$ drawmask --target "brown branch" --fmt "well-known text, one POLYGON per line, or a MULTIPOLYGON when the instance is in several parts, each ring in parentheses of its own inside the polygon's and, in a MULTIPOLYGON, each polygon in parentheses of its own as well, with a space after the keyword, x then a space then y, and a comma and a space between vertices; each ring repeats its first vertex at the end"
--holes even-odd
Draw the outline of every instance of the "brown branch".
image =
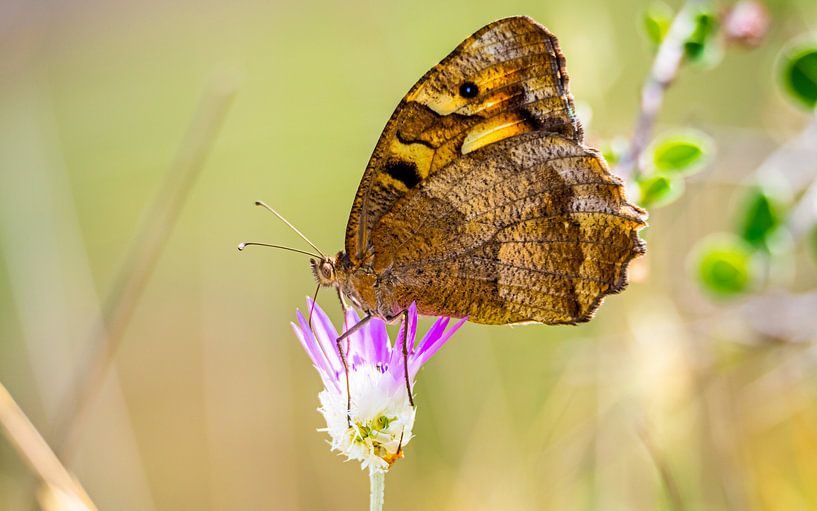
POLYGON ((67 509, 67 507, 60 507, 60 503, 70 502, 75 506, 70 509, 81 509, 92 511, 97 509, 79 482, 72 477, 4 386, 0 382, 0 427, 11 444, 30 468, 39 478, 43 484, 38 496, 42 508, 46 510, 57 509, 67 509))
POLYGON ((695 15, 699 7, 707 2, 704 0, 688 0, 675 17, 667 34, 659 46, 649 74, 642 88, 640 109, 636 126, 627 151, 616 168, 616 173, 625 180, 636 175, 639 158, 649 143, 657 117, 662 107, 666 90, 676 78, 684 58, 684 44, 695 28, 695 15))
POLYGON ((54 439, 57 452, 65 459, 69 459, 73 451, 73 442, 88 404, 93 400, 102 385, 136 307, 166 243, 221 127, 235 93, 235 86, 221 80, 210 86, 200 102, 176 157, 156 197, 134 239, 116 279, 108 294, 91 335, 84 366, 77 373, 76 382, 69 392, 57 416, 54 439))

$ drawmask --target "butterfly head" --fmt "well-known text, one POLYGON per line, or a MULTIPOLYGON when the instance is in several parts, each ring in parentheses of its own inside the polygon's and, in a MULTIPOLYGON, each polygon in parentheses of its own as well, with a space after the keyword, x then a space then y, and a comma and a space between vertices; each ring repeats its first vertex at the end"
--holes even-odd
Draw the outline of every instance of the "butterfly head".
POLYGON ((318 283, 323 287, 328 287, 337 285, 337 278, 335 270, 335 262, 336 258, 326 257, 319 259, 310 259, 310 263, 313 275, 318 283))
POLYGON ((367 312, 375 311, 376 299, 374 291, 376 276, 369 268, 353 267, 349 258, 344 252, 340 252, 333 257, 323 257, 310 260, 312 271, 317 283, 322 287, 335 287, 344 297, 350 299, 353 305, 367 312))
POLYGON ((315 277, 315 281, 322 287, 335 287, 342 288, 348 272, 348 261, 343 252, 339 252, 334 256, 325 256, 318 259, 310 259, 309 263, 312 267, 312 273, 315 277))

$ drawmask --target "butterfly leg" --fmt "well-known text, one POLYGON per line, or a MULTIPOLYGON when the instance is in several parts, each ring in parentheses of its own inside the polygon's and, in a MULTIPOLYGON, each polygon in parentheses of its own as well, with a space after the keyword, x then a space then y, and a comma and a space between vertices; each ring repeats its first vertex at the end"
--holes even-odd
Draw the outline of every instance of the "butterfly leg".
POLYGON ((338 286, 336 289, 338 298, 341 305, 342 309, 344 312, 349 308, 348 304, 347 304, 342 292, 338 286))
POLYGON ((408 368, 408 350, 407 346, 408 328, 408 311, 403 311, 403 340, 402 349, 404 361, 404 373, 406 388, 410 404, 413 408, 415 406, 413 398, 408 368))
POLYGON ((349 427, 351 427, 351 398, 349 376, 349 367, 347 357, 343 345, 343 341, 348 339, 349 336, 357 331, 365 325, 372 317, 371 313, 367 315, 337 338, 336 343, 344 370, 346 382, 347 402, 347 422, 349 427))

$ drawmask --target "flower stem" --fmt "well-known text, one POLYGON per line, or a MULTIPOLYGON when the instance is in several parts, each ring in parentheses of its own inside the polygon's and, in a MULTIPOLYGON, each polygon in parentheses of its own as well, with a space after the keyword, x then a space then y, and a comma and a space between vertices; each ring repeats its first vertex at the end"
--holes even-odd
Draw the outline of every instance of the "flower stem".
POLYGON ((381 511, 383 507, 384 498, 385 476, 385 472, 371 468, 370 469, 369 473, 370 477, 370 511, 381 511))

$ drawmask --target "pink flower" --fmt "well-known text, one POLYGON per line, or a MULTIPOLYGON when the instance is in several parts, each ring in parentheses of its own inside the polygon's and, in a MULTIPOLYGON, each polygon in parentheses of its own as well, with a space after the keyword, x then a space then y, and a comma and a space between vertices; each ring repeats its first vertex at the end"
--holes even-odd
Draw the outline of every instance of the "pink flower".
MULTIPOLYGON (((301 311, 296 312, 298 323, 291 324, 297 336, 321 377, 325 388, 319 395, 321 405, 319 409, 328 424, 324 430, 330 434, 332 448, 362 463, 362 468, 385 472, 395 460, 402 456, 402 448, 411 440, 416 409, 410 405, 405 379, 404 359, 402 347, 403 331, 401 327, 394 344, 390 341, 384 321, 375 317, 348 338, 344 345, 349 366, 349 385, 351 396, 351 408, 347 414, 346 376, 336 343, 339 333, 319 306, 315 305, 311 330, 301 311), (351 417, 351 428, 347 419, 351 417)), ((438 318, 420 342, 416 344, 417 307, 413 304, 408 308, 408 373, 412 389, 419 369, 442 347, 467 319, 462 319, 446 331, 450 318, 438 318)), ((344 332, 361 319, 352 309, 346 311, 344 332)), ((313 305, 308 299, 307 310, 313 305)))

